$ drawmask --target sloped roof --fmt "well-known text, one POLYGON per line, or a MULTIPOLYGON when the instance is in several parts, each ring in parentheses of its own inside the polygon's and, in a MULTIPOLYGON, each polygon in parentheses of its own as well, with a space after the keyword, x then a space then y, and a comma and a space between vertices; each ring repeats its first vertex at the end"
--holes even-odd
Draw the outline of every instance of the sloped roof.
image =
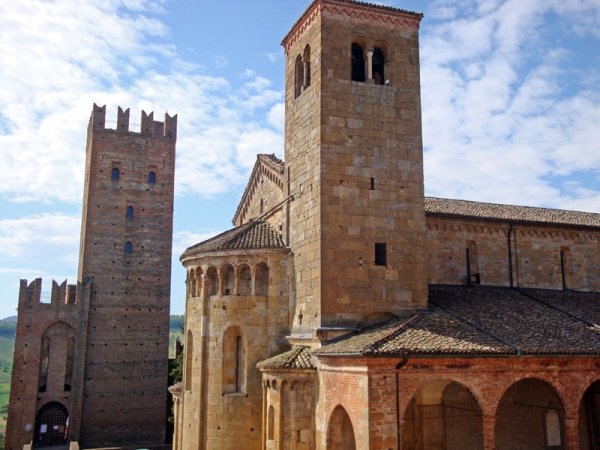
POLYGON ((512 205, 479 202, 464 200, 459 200, 431 197, 425 197, 425 210, 427 214, 433 214, 457 216, 468 218, 477 218, 516 222, 545 223, 549 224, 570 225, 590 227, 600 227, 600 214, 584 212, 512 205))
POLYGON ((233 223, 236 223, 241 213, 244 206, 249 200, 252 195, 253 191, 254 180, 261 174, 261 168, 265 168, 275 175, 279 181, 278 186, 282 191, 283 189, 284 162, 274 154, 258 154, 256 161, 241 198, 236 209, 233 219, 233 223))
POLYGON ((338 339, 312 353, 319 355, 395 356, 425 355, 435 356, 450 355, 600 355, 600 293, 587 293, 541 290, 522 290, 495 287, 431 286, 429 295, 430 307, 405 321, 397 320, 338 339))
POLYGON ((272 357, 258 363, 256 368, 263 370, 267 369, 288 370, 314 370, 315 366, 312 361, 310 352, 307 347, 297 346, 286 352, 272 357))
POLYGON ((259 220, 255 220, 227 231, 207 240, 190 247, 183 253, 180 259, 190 255, 190 253, 202 253, 237 250, 264 249, 285 249, 286 246, 282 238, 281 234, 274 230, 268 222, 259 220))

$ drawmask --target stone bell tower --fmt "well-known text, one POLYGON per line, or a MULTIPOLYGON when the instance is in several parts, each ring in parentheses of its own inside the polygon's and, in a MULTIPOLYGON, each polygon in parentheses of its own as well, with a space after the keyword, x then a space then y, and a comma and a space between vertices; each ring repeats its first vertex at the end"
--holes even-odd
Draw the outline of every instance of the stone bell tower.
POLYGON ((315 332, 324 336, 374 321, 388 314, 400 315, 426 305, 427 291, 424 244, 425 230, 419 62, 419 24, 423 15, 398 9, 347 0, 315 0, 283 40, 286 56, 286 107, 285 156, 288 195, 292 197, 287 212, 286 237, 294 255, 296 308, 292 336, 306 337, 315 332))

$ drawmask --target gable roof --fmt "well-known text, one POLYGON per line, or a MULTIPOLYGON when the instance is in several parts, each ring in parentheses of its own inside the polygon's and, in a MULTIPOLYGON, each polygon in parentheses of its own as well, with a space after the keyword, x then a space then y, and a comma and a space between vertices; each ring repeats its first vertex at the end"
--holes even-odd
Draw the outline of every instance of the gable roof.
POLYGON ((454 216, 465 218, 472 218, 527 223, 536 223, 590 227, 600 227, 600 214, 594 213, 513 205, 509 205, 432 197, 425 197, 425 212, 429 215, 454 216))
POLYGON ((238 223, 239 217, 242 213, 245 205, 251 200, 254 189, 257 184, 260 175, 266 172, 270 172, 275 180, 278 187, 283 193, 283 186, 284 162, 274 154, 258 154, 255 164, 244 191, 238 205, 232 221, 234 224, 238 223))
POLYGON ((225 251, 259 249, 287 249, 282 237, 278 232, 274 230, 268 222, 259 220, 255 220, 238 227, 229 230, 214 237, 187 248, 180 258, 182 260, 195 254, 225 251))
POLYGON ((541 290, 522 290, 495 287, 431 286, 429 295, 430 307, 407 320, 396 320, 339 338, 313 352, 318 355, 379 356, 413 356, 424 355, 433 356, 456 355, 486 356, 497 355, 600 355, 600 293, 590 293, 541 290))

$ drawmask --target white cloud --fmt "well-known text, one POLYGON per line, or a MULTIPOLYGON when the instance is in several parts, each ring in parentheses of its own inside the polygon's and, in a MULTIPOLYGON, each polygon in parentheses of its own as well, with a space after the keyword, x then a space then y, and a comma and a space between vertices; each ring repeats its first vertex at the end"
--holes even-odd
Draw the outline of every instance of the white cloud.
POLYGON ((33 0, 29 2, 1 2, 0 7, 0 27, 3 31, 0 52, 4 55, 0 70, 0 145, 3 150, 0 166, 4 178, 0 188, 0 196, 13 201, 67 201, 75 204, 81 201, 85 152, 86 119, 94 102, 107 105, 107 124, 114 122, 118 105, 132 108, 131 123, 139 123, 139 110, 156 111, 155 118, 160 121, 163 110, 178 114, 179 135, 177 157, 176 193, 207 195, 224 192, 243 181, 246 163, 238 167, 238 140, 248 129, 272 131, 267 116, 271 106, 282 100, 282 93, 270 88, 270 81, 250 71, 245 72, 246 85, 235 89, 226 79, 206 75, 203 68, 179 59, 175 48, 167 42, 168 31, 162 23, 148 15, 162 10, 163 1, 139 0, 76 3, 71 0, 44 1, 33 0))
MULTIPOLYGON (((579 82, 569 63, 572 52, 566 41, 563 48, 544 41, 544 37, 552 33, 550 26, 574 27, 573 13, 596 17, 600 14, 600 2, 491 0, 483 2, 460 2, 461 13, 456 12, 459 4, 451 0, 436 3, 454 9, 455 13, 439 17, 440 23, 424 29, 422 57, 422 84, 426 187, 429 194, 478 200, 571 208, 575 206, 588 210, 600 210, 600 153, 596 143, 600 141, 600 96, 597 92, 598 71, 579 82), (584 190, 578 172, 596 170, 597 189, 584 190), (569 177, 570 183, 558 183, 552 179, 557 176, 569 177), (569 91, 562 84, 567 79, 569 91)), ((594 32, 586 31, 588 38, 597 39, 594 32)))
POLYGON ((59 260, 75 266, 77 259, 79 244, 78 238, 81 224, 81 216, 58 214, 41 214, 17 219, 8 219, 0 220, 0 257, 27 260, 31 261, 38 260, 59 260))

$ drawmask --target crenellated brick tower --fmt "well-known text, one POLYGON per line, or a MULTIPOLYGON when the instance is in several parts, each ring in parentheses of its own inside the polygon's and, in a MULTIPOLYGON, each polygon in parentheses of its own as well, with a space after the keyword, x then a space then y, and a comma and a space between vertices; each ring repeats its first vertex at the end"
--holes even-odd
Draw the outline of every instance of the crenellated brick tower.
POLYGON ((87 447, 95 446, 140 445, 164 442, 166 408, 169 329, 169 313, 176 130, 176 117, 165 116, 165 122, 154 122, 153 115, 142 112, 140 133, 129 132, 129 110, 119 110, 116 130, 105 128, 105 107, 94 106, 88 130, 86 171, 78 280, 90 280, 92 284, 85 369, 85 383, 82 413, 81 444, 87 447))
POLYGON ((6 449, 21 449, 25 444, 44 445, 61 445, 71 440, 86 448, 157 445, 165 442, 169 327, 169 317, 175 151, 177 117, 165 116, 165 122, 153 121, 153 114, 142 113, 141 132, 129 132, 129 110, 119 109, 116 129, 105 128, 106 108, 94 105, 89 123, 78 279, 77 287, 53 284, 50 303, 45 305, 41 279, 29 284, 22 279, 20 294, 6 449))

